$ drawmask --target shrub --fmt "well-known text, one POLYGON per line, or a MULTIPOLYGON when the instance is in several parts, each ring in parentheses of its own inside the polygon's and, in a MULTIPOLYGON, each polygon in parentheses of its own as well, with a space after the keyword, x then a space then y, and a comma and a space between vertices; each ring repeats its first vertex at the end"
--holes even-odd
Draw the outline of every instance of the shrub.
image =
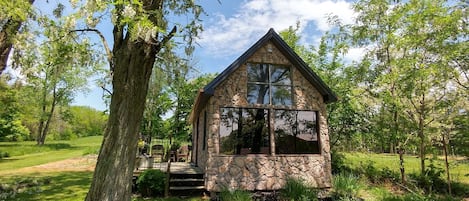
POLYGON ((332 193, 332 197, 336 200, 360 200, 357 196, 362 186, 359 181, 358 177, 355 176, 351 174, 340 174, 334 176, 333 181, 334 188, 332 193))
POLYGON ((235 190, 231 191, 227 189, 225 189, 221 191, 219 195, 221 201, 253 201, 252 196, 250 192, 241 190, 235 190))
POLYGON ((337 174, 346 172, 350 172, 352 170, 347 166, 345 164, 345 155, 340 153, 337 151, 332 151, 331 154, 331 164, 332 172, 333 174, 337 174))
POLYGON ((138 178, 136 183, 137 185, 138 190, 141 194, 143 196, 147 197, 151 197, 160 196, 164 194, 165 185, 166 181, 166 173, 162 172, 161 170, 155 169, 148 169, 150 170, 145 170, 138 178))
POLYGON ((371 183, 378 184, 388 181, 396 181, 400 180, 400 175, 397 171, 392 171, 390 168, 386 167, 380 170, 374 166, 374 162, 372 161, 368 161, 364 163, 361 163, 355 171, 357 174, 361 175, 365 175, 366 177, 371 183))
POLYGON ((426 192, 429 193, 436 192, 443 193, 447 191, 447 185, 445 181, 441 178, 441 174, 445 171, 443 169, 434 165, 432 159, 431 162, 427 169, 425 170, 425 174, 421 174, 413 173, 415 174, 410 174, 410 177, 416 185, 417 186, 421 188, 426 192))
POLYGON ((281 190, 281 194, 283 198, 288 199, 292 201, 314 201, 318 200, 318 195, 317 197, 318 192, 314 189, 310 187, 302 180, 292 178, 288 178, 284 187, 285 188, 281 190))

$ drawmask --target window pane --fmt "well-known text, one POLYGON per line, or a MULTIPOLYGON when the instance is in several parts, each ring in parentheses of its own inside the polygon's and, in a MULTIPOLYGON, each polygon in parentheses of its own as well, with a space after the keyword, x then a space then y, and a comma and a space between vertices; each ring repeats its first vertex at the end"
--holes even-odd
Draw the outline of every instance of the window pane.
POLYGON ((238 153, 242 155, 247 154, 263 153, 268 154, 269 152, 269 131, 268 110, 262 109, 243 109, 242 116, 242 124, 241 135, 239 139, 241 145, 240 149, 238 153))
POLYGON ((290 67, 280 66, 271 65, 271 83, 277 85, 291 85, 290 67))
POLYGON ((257 154, 259 153, 266 154, 270 153, 268 110, 262 109, 250 109, 228 108, 220 108, 221 115, 220 128, 220 154, 226 154, 230 155, 239 154, 243 155, 246 154, 257 154), (242 117, 238 116, 242 113, 242 117))
POLYGON ((220 154, 235 154, 235 149, 237 144, 236 140, 238 131, 238 123, 239 117, 238 113, 239 109, 233 108, 221 108, 220 111, 221 115, 220 124, 220 154))
POLYGON ((288 105, 288 106, 292 105, 292 101, 291 86, 272 86, 272 104, 275 105, 288 105))
POLYGON ((265 84, 248 84, 247 99, 249 104, 269 104, 269 85, 265 84))
POLYGON ((296 154, 319 153, 319 144, 317 135, 318 127, 317 123, 316 112, 312 111, 297 111, 279 110, 275 110, 274 124, 276 151, 277 154, 296 154))
POLYGON ((248 76, 248 82, 258 82, 267 83, 269 82, 268 78, 269 76, 268 65, 266 64, 248 64, 247 72, 248 76))

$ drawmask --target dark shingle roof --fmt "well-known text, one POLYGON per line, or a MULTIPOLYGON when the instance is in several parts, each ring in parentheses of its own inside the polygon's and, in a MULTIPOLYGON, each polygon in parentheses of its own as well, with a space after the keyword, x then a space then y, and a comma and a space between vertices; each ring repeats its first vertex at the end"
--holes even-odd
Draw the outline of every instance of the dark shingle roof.
POLYGON ((278 50, 282 52, 289 60, 293 65, 297 67, 302 74, 320 93, 323 97, 323 100, 327 103, 333 102, 337 101, 337 97, 333 91, 325 84, 317 74, 313 72, 309 66, 301 59, 275 31, 271 28, 267 33, 246 51, 213 80, 202 89, 199 93, 195 102, 191 116, 198 113, 210 96, 212 96, 217 86, 220 84, 229 76, 234 72, 252 56, 258 49, 262 47, 270 41, 276 46, 278 50))

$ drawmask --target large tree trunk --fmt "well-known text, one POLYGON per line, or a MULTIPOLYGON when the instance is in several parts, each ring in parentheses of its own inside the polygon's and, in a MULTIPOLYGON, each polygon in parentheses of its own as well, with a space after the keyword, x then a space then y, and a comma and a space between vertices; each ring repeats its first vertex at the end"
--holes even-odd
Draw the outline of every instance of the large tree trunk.
POLYGON ((95 171, 92 184, 86 198, 87 201, 103 201, 130 200, 131 196, 132 177, 136 155, 138 139, 139 126, 142 119, 149 80, 157 51, 149 45, 135 42, 126 39, 120 44, 115 44, 113 52, 114 58, 113 92, 111 100, 110 113, 95 171))
POLYGON ((7 22, 2 28, 0 32, 0 76, 4 70, 5 70, 7 65, 8 57, 12 48, 12 44, 11 40, 13 34, 14 36, 20 27, 21 23, 18 22, 10 19, 7 22))
MULTIPOLYGON (((8 57, 12 48, 12 38, 19 30, 21 26, 22 22, 17 20, 11 19, 11 18, 7 20, 7 22, 1 27, 0 36, 0 76, 4 70, 5 70, 7 65, 8 57)), ((29 0, 29 4, 33 4, 34 0, 29 0)))

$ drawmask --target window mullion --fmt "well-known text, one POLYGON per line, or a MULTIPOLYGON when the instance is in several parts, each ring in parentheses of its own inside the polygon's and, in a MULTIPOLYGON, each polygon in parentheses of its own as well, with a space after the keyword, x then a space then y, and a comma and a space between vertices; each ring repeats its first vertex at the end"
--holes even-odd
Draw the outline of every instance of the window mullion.
POLYGON ((272 94, 272 90, 271 75, 271 66, 270 64, 266 64, 268 68, 268 79, 269 95, 269 104, 270 106, 273 105, 272 94))

